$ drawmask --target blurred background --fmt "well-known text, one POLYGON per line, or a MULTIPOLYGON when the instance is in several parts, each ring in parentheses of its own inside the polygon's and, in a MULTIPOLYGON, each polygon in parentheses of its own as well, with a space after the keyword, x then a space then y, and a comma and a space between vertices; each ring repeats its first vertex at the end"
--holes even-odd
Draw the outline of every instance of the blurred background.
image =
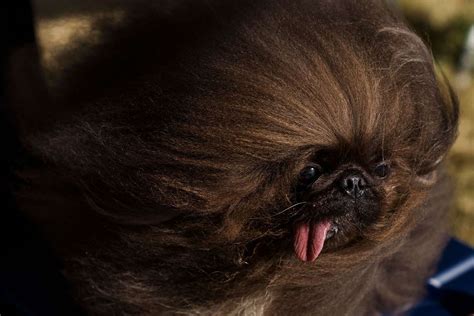
MULTIPOLYGON (((451 219, 454 235, 474 246, 474 0, 387 0, 399 7, 408 21, 432 48, 434 56, 438 64, 449 79, 460 100, 461 114, 459 136, 448 159, 448 167, 456 186, 455 197, 451 219)), ((100 30, 94 27, 95 23, 108 24, 112 27, 120 23, 122 15, 120 5, 121 0, 104 0, 99 2, 92 0, 59 1, 55 0, 34 0, 37 29, 37 34, 47 81, 50 86, 54 86, 56 82, 60 82, 63 75, 68 72, 64 54, 79 44, 84 51, 84 45, 92 49, 100 39, 100 30)), ((66 62, 73 64, 70 54, 66 62)))

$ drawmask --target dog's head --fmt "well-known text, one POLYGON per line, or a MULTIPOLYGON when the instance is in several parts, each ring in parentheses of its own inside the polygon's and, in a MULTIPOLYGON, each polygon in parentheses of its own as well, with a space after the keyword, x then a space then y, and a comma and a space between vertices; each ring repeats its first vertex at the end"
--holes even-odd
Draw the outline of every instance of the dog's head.
POLYGON ((188 289, 206 283, 204 278, 192 279, 201 273, 231 280, 242 275, 241 271, 247 269, 250 280, 258 274, 253 262, 267 262, 260 266, 261 271, 284 260, 314 261, 321 252, 336 253, 355 247, 386 242, 407 231, 419 215, 415 210, 436 180, 438 166, 456 136, 457 104, 438 83, 430 53, 420 39, 378 3, 343 2, 333 6, 325 2, 262 1, 259 5, 248 5, 248 13, 240 7, 228 14, 217 14, 212 10, 199 19, 191 13, 189 25, 181 26, 181 19, 163 24, 175 27, 176 36, 165 38, 175 44, 183 34, 190 44, 164 45, 154 52, 166 59, 157 66, 149 66, 152 75, 141 76, 115 95, 101 99, 75 122, 46 135, 34 138, 32 145, 80 184, 91 206, 102 214, 126 226, 132 224, 147 228, 129 230, 128 249, 122 245, 107 261, 110 266, 115 261, 146 277, 139 281, 162 289, 169 280, 177 279, 169 296, 200 295, 188 289))

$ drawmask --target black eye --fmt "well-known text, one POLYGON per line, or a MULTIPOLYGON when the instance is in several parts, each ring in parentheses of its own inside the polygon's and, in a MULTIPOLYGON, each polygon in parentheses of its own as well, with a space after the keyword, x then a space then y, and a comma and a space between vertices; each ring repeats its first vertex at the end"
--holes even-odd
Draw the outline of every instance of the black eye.
POLYGON ((374 172, 377 177, 381 178, 385 178, 389 175, 390 171, 390 167, 388 163, 386 162, 381 162, 374 168, 374 172))
POLYGON ((302 186, 307 186, 311 184, 315 181, 320 177, 322 173, 322 168, 318 165, 314 164, 306 167, 300 172, 299 179, 299 185, 302 186))

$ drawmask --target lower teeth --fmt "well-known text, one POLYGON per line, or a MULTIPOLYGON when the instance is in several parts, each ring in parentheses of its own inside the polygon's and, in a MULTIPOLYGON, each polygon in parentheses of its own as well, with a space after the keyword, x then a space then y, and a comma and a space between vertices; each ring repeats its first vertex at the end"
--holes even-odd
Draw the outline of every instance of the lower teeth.
POLYGON ((338 232, 338 228, 334 226, 333 226, 327 233, 325 240, 327 240, 331 238, 338 232))

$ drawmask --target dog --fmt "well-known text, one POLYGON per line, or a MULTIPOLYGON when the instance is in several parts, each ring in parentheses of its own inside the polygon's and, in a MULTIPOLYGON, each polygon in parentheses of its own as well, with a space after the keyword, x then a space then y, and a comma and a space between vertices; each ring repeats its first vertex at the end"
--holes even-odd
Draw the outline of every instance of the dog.
POLYGON ((423 42, 386 3, 374 0, 316 1, 296 0, 164 2, 150 6, 150 10, 128 9, 124 25, 107 30, 103 43, 79 66, 71 67, 62 86, 64 106, 75 110, 22 139, 35 163, 19 172, 26 183, 17 195, 21 209, 37 222, 64 262, 64 272, 80 305, 91 315, 154 315, 163 314, 354 315, 402 312, 422 296, 425 279, 432 273, 447 236, 446 221, 451 191, 442 163, 456 136, 458 116, 457 98, 433 66, 432 54, 423 42))

